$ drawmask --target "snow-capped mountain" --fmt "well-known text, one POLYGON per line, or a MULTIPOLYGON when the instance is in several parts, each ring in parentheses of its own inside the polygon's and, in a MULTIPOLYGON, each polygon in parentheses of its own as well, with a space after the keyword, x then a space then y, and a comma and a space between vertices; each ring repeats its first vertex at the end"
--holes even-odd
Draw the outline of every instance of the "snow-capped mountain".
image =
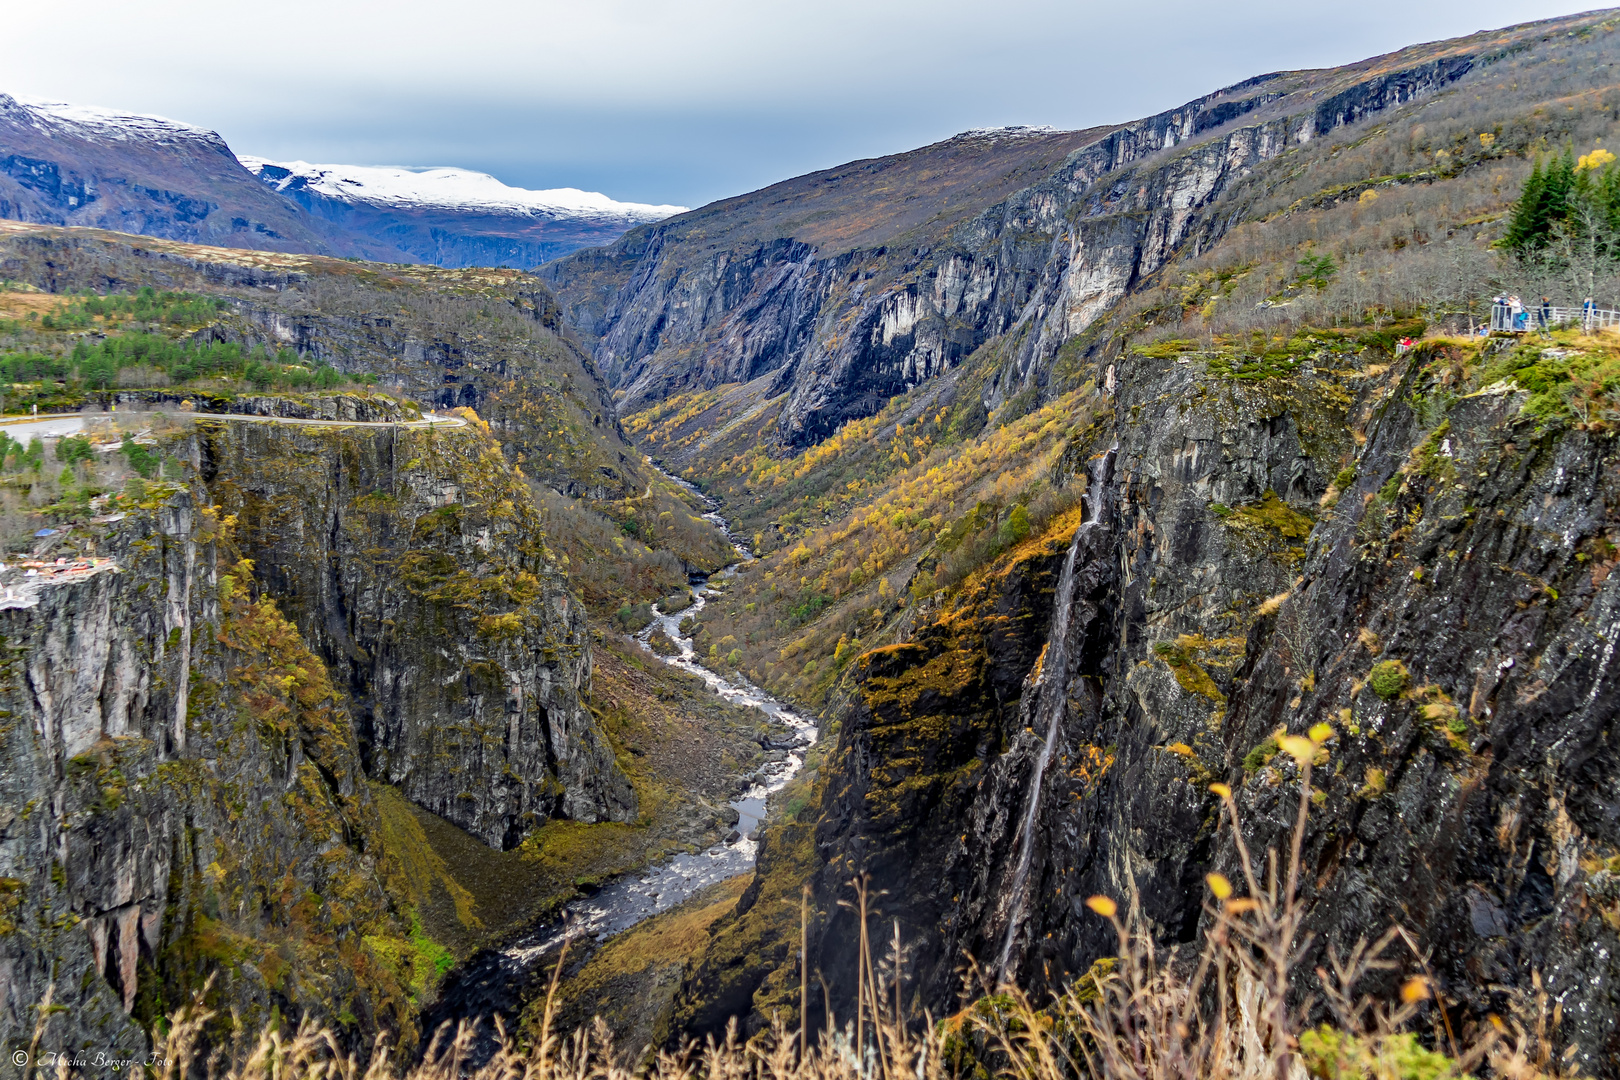
POLYGON ((683 212, 685 207, 622 203, 602 194, 569 188, 538 191, 508 186, 489 174, 462 169, 318 164, 243 156, 238 160, 264 184, 314 216, 340 227, 394 245, 418 260, 449 266, 492 265, 533 266, 580 248, 610 243, 632 227, 683 212))
POLYGON ((422 169, 281 163, 235 155, 217 132, 164 117, 0 94, 0 218, 103 228, 223 246, 349 256, 396 262, 426 262, 449 266, 494 265, 530 267, 582 247, 608 243, 635 226, 680 213, 684 207, 622 203, 601 194, 573 189, 534 191, 511 187, 486 174, 453 168, 422 169))
POLYGON ((65 134, 81 138, 106 139, 125 141, 141 140, 161 142, 202 141, 217 149, 229 149, 217 132, 156 115, 120 112, 97 107, 50 101, 24 96, 0 95, 0 112, 11 108, 26 117, 25 121, 41 131, 65 134))
POLYGON ((356 237, 340 236, 287 200, 269 191, 241 166, 218 133, 165 118, 0 94, 0 218, 101 228, 232 247, 386 257, 395 249, 356 237))
POLYGON ((571 188, 533 190, 508 186, 489 174, 450 167, 424 168, 314 164, 301 161, 277 162, 244 154, 238 160, 248 169, 279 192, 306 191, 346 202, 400 208, 443 210, 559 218, 617 219, 634 224, 660 220, 685 211, 687 207, 620 202, 600 193, 571 188))

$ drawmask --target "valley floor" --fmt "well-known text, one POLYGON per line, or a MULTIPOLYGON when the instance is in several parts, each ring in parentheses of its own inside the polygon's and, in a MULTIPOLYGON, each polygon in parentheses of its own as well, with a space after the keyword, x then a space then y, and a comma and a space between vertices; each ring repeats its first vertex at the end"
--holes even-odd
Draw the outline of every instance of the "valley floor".
POLYGON ((641 811, 635 822, 590 824, 562 821, 547 823, 512 851, 497 852, 457 827, 391 793, 384 805, 404 833, 412 830, 397 815, 408 814, 424 840, 412 876, 433 883, 424 906, 424 929, 460 957, 510 940, 526 928, 553 917, 564 904, 597 885, 683 852, 693 853, 721 840, 737 820, 726 804, 738 795, 764 756, 758 738, 768 730, 757 713, 721 701, 696 678, 672 669, 616 632, 597 629, 590 705, 613 742, 616 755, 635 785, 641 811))

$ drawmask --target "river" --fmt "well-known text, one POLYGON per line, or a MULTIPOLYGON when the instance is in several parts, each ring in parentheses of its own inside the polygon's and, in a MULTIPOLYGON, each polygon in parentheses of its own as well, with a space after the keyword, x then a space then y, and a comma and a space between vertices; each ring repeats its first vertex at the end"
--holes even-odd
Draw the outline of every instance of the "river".
POLYGON ((529 994, 549 976, 544 962, 567 940, 588 937, 599 944, 654 915, 674 907, 707 886, 753 869, 757 854, 756 830, 764 819, 768 797, 781 789, 798 773, 818 735, 816 724, 735 673, 728 679, 697 662, 693 640, 679 631, 685 617, 697 615, 718 592, 709 581, 724 582, 754 556, 709 499, 684 480, 662 473, 710 507, 703 517, 722 530, 742 558, 711 577, 693 575, 693 604, 679 612, 665 613, 653 605, 654 620, 633 637, 651 656, 702 679, 712 691, 731 703, 755 709, 794 732, 785 759, 764 764, 755 774, 755 783, 730 805, 739 813, 734 838, 695 854, 682 853, 646 869, 614 878, 593 892, 566 905, 559 916, 529 929, 505 946, 480 951, 449 975, 435 1004, 422 1016, 424 1037, 446 1021, 481 1019, 485 1029, 468 1064, 481 1064, 496 1049, 490 1022, 497 1014, 514 1024, 529 994), (679 647, 676 654, 660 655, 647 642, 658 629, 679 647))

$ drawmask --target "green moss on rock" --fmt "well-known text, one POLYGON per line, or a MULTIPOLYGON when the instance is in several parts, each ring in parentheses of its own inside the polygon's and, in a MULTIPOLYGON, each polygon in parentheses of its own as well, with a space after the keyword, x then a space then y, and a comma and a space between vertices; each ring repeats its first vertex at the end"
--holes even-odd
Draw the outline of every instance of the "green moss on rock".
POLYGON ((1410 672, 1400 660, 1393 659, 1380 662, 1372 668, 1369 678, 1369 686, 1378 697, 1390 702, 1401 696, 1410 684, 1410 672))

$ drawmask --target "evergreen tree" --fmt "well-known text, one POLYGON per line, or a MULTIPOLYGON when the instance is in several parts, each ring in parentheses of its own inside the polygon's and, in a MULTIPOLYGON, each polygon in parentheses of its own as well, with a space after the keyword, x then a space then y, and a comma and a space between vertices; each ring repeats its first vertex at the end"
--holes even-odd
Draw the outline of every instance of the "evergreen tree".
POLYGON ((1600 209, 1604 216, 1620 212, 1620 176, 1602 165, 1589 168, 1590 157, 1583 157, 1578 165, 1572 149, 1566 148, 1564 153, 1545 162, 1538 158, 1515 206, 1502 244, 1523 257, 1536 254, 1545 249, 1558 226, 1569 227, 1572 210, 1578 203, 1600 209))
POLYGON ((1543 189, 1544 217, 1548 228, 1555 223, 1564 220, 1568 215, 1570 199, 1577 186, 1576 161, 1572 150, 1567 148, 1563 156, 1551 160, 1545 175, 1546 181, 1543 189))
POLYGON ((1598 150, 1582 158, 1578 166, 1585 189, 1585 195, 1610 236, 1620 236, 1620 168, 1615 165, 1616 157, 1606 151, 1598 150))
POLYGON ((1504 246, 1516 252, 1524 252, 1531 247, 1531 238, 1535 236, 1541 223, 1538 219, 1545 183, 1541 160, 1539 155, 1515 205, 1503 242, 1504 246))

